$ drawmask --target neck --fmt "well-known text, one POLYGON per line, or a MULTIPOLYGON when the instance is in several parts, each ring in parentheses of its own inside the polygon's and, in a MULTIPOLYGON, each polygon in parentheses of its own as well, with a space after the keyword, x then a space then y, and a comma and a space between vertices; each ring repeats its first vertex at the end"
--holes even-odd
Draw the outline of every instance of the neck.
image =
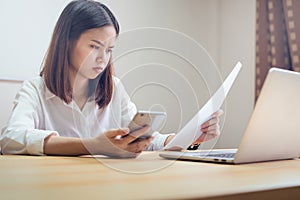
POLYGON ((72 89, 72 93, 73 99, 77 100, 84 99, 88 98, 88 84, 89 80, 88 79, 83 77, 78 74, 76 76, 76 73, 70 72, 70 82, 72 89))

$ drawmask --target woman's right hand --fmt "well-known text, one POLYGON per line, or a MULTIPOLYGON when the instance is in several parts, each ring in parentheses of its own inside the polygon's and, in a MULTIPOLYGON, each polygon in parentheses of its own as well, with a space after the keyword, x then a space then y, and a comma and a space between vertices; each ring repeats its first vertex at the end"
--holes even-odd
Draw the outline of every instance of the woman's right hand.
POLYGON ((88 151, 93 155, 98 154, 104 155, 112 157, 126 158, 131 157, 136 157, 146 148, 147 148, 153 139, 152 137, 134 142, 138 137, 143 135, 150 131, 150 127, 147 126, 140 129, 129 134, 129 128, 117 129, 113 129, 106 132, 95 137, 83 140, 83 143, 88 151))

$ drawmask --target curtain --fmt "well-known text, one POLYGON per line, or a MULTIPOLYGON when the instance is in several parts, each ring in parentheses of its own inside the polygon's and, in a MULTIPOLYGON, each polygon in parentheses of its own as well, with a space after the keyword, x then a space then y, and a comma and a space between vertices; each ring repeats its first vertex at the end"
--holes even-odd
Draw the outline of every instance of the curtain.
POLYGON ((300 72, 300 0, 256 0, 256 83, 255 99, 257 99, 268 71, 271 67, 275 67, 300 72))

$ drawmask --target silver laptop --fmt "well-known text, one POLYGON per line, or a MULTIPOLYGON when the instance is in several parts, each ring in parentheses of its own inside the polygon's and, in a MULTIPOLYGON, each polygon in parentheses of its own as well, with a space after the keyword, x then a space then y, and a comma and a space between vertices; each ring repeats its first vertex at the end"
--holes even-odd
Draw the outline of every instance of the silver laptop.
POLYGON ((296 158, 300 156, 300 73, 275 68, 271 68, 268 74, 260 94, 249 122, 238 149, 183 151, 162 151, 159 155, 164 158, 214 162, 238 164, 265 161, 288 159, 296 158))

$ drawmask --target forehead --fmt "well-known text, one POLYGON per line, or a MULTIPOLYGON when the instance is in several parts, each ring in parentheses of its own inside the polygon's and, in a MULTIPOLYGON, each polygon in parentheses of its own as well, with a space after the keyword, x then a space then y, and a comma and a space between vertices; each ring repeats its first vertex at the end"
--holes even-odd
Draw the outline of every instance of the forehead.
POLYGON ((90 29, 84 32, 80 37, 80 39, 87 40, 96 40, 102 42, 106 44, 106 43, 110 44, 114 42, 116 39, 116 32, 114 27, 112 26, 106 26, 98 28, 90 29))

